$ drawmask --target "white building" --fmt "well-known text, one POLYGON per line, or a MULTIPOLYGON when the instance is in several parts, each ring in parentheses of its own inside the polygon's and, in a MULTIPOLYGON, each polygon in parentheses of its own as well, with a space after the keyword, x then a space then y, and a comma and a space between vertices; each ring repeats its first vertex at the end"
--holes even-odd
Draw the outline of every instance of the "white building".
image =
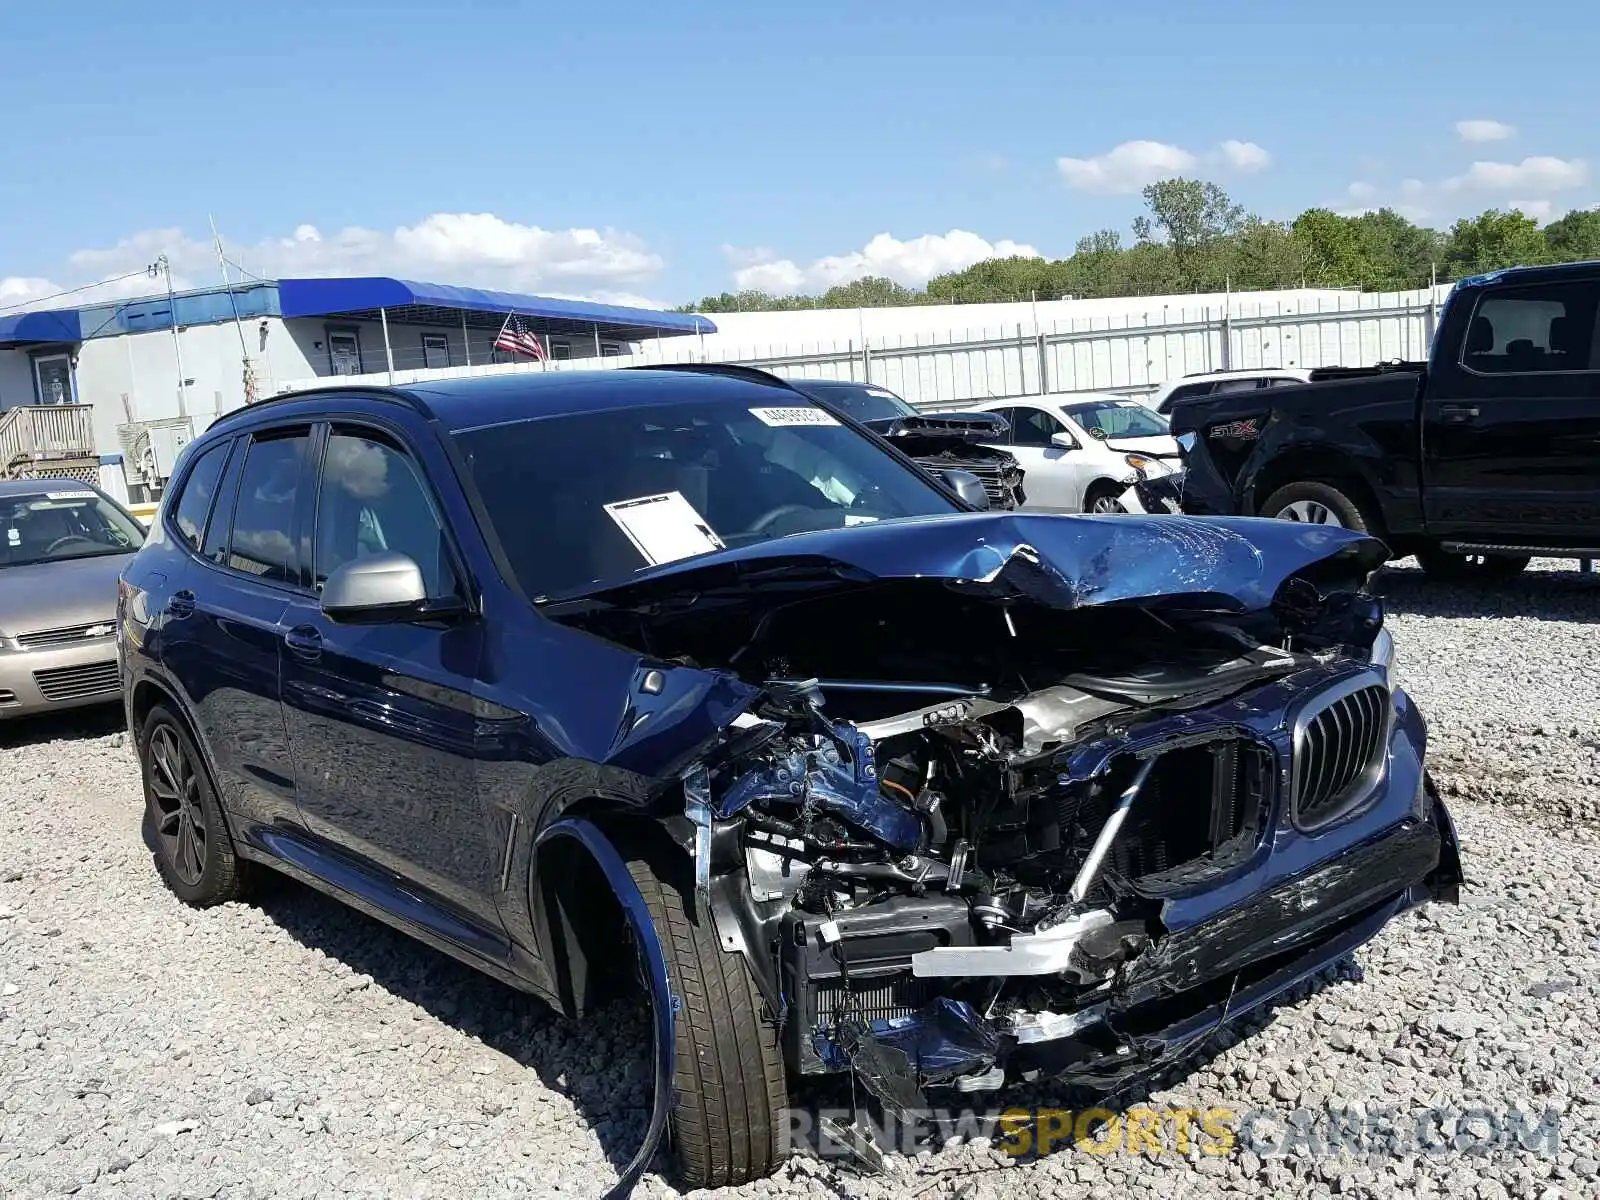
POLYGON ((707 317, 378 277, 261 281, 184 293, 0 316, 0 478, 17 474, 72 474, 97 480, 111 492, 140 501, 158 489, 176 449, 221 414, 277 392, 290 381, 478 366, 517 358, 493 345, 509 315, 538 337, 553 360, 632 356, 643 342, 716 330, 707 317))

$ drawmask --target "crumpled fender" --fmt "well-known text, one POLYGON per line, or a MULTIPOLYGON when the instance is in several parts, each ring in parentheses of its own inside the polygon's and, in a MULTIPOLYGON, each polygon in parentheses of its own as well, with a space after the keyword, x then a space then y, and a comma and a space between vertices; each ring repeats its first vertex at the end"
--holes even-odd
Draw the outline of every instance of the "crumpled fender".
POLYGON ((645 970, 650 994, 653 1022, 654 1096, 649 1124, 643 1140, 612 1189, 605 1193, 603 1200, 626 1200, 647 1168, 666 1131, 673 1095, 674 1045, 674 1002, 661 947, 642 896, 621 856, 601 829, 587 820, 567 818, 552 824, 539 835, 538 846, 559 839, 572 839, 588 850, 616 895, 633 930, 645 970))

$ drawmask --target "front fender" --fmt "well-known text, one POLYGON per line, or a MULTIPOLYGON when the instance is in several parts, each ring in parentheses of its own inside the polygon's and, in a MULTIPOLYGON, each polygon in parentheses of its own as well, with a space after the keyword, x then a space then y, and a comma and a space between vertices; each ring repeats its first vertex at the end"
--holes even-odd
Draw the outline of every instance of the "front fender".
POLYGON ((564 818, 546 828, 537 839, 536 850, 556 841, 572 840, 589 853, 617 897, 635 937, 651 999, 654 1052, 654 1095, 650 1120, 643 1141, 613 1187, 605 1195, 605 1200, 621 1200, 630 1195, 655 1153, 665 1133, 673 1099, 674 1017, 677 1003, 668 980, 663 952, 642 896, 618 850, 599 826, 580 818, 564 818))

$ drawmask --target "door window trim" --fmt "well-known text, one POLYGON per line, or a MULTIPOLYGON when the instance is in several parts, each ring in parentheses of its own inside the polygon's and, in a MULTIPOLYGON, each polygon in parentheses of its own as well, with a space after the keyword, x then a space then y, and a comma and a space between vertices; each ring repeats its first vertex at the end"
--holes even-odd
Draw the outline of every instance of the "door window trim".
POLYGON ((410 439, 398 427, 368 414, 331 415, 319 421, 321 436, 311 449, 315 465, 311 480, 311 508, 306 520, 308 535, 304 540, 304 554, 309 560, 301 573, 309 591, 318 595, 315 578, 317 526, 320 518, 320 499, 327 447, 335 432, 350 430, 388 445, 406 460, 442 533, 446 555, 459 592, 458 598, 475 614, 479 611, 477 581, 467 567, 467 561, 438 494, 436 486, 410 439))
POLYGON ((1597 363, 1597 353, 1600 349, 1600 281, 1580 279, 1565 283, 1524 284, 1513 286, 1483 289, 1474 304, 1461 337, 1455 365, 1464 373, 1478 379, 1529 378, 1585 376, 1600 375, 1600 367, 1597 363), (1542 288, 1569 288, 1577 286, 1587 286, 1596 292, 1596 307, 1589 351, 1590 367, 1548 371, 1480 371, 1467 364, 1467 347, 1473 322, 1477 319, 1483 306, 1488 300, 1537 291, 1542 288))

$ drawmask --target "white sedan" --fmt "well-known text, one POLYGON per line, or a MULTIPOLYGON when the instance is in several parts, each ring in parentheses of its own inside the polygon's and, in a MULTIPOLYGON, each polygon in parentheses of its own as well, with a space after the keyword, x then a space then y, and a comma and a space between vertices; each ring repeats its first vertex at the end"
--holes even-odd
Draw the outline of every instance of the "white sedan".
POLYGON ((1120 497, 1136 482, 1170 475, 1182 467, 1178 447, 1169 432, 1167 419, 1138 401, 1115 396, 1079 393, 981 402, 970 407, 1003 415, 1012 427, 1009 440, 1000 447, 1010 451, 1023 467, 1026 508, 1065 512, 1113 513, 1127 511, 1120 497))

